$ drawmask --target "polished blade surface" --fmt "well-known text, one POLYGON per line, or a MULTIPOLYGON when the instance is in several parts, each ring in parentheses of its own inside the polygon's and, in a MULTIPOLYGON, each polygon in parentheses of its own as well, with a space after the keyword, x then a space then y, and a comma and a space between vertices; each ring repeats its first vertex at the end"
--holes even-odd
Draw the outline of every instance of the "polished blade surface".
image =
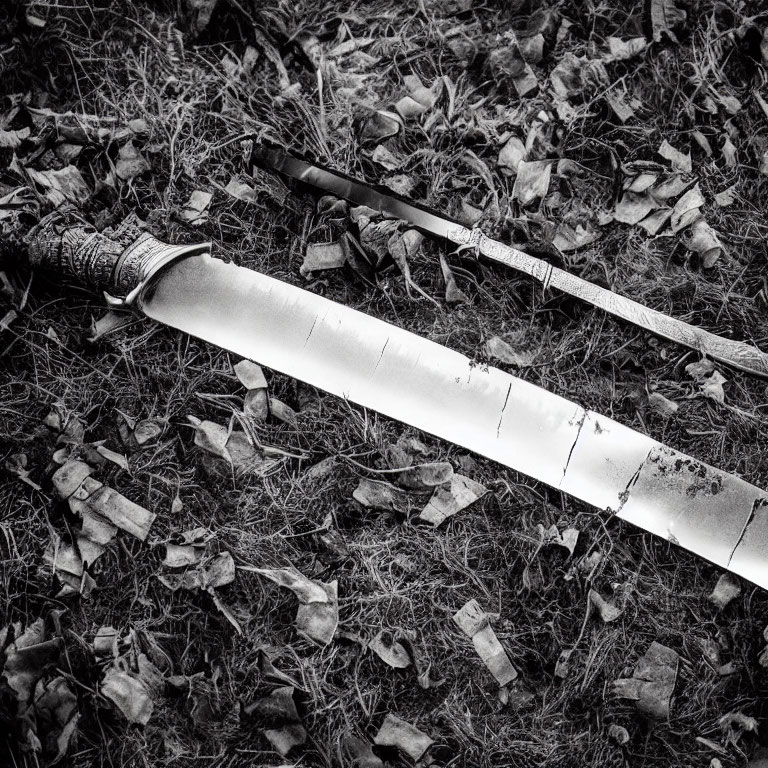
POLYGON ((454 239, 458 234, 470 231, 448 217, 441 216, 388 190, 383 192, 371 185, 362 183, 345 174, 322 167, 291 155, 279 148, 263 148, 258 156, 259 163, 298 181, 306 183, 358 205, 364 205, 388 216, 395 217, 426 233, 448 239, 454 239))
POLYGON ((497 369, 477 365, 459 353, 397 327, 268 276, 215 259, 206 254, 185 259, 169 267, 141 303, 147 316, 336 395, 476 452, 673 541, 726 568, 736 552, 740 573, 768 588, 768 569, 755 566, 758 535, 766 526, 763 515, 754 513, 765 494, 758 488, 664 446, 616 422, 497 369))

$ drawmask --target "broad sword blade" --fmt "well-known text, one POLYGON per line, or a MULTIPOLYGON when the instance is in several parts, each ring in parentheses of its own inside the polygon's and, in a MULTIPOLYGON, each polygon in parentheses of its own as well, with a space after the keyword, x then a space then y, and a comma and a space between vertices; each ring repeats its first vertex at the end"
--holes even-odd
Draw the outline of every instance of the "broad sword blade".
POLYGON ((768 530, 767 495, 757 487, 678 452, 612 420, 496 368, 477 365, 459 353, 390 324, 268 276, 202 254, 179 261, 168 268, 141 300, 141 310, 149 317, 345 399, 378 412, 487 457, 674 542, 768 589, 768 570, 764 563, 768 530))

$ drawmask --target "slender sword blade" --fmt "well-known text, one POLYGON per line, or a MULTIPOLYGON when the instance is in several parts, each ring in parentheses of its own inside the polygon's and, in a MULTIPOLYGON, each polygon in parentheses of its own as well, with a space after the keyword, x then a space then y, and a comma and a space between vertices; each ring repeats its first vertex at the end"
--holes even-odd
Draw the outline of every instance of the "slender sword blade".
POLYGON ((555 288, 589 303, 617 317, 646 329, 653 333, 756 375, 768 376, 768 355, 751 343, 725 338, 648 307, 552 265, 523 251, 487 237, 478 229, 472 230, 392 192, 362 183, 347 175, 312 163, 292 155, 279 147, 261 146, 253 150, 252 161, 359 205, 365 205, 386 215, 395 217, 426 233, 444 238, 458 245, 472 245, 485 257, 532 276, 547 288, 555 288))
POLYGON ((392 325, 273 278, 202 254, 172 264, 143 296, 140 305, 147 316, 309 384, 468 449, 671 540, 724 567, 739 564, 734 570, 768 588, 768 577, 760 532, 767 525, 761 514, 766 496, 759 488, 688 457, 614 421, 496 368, 478 365, 457 352, 392 325))

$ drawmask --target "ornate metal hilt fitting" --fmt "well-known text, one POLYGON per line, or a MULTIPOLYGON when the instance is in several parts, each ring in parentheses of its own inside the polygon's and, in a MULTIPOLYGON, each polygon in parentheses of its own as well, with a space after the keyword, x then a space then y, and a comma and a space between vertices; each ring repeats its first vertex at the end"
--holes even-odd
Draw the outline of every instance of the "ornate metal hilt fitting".
POLYGON ((146 232, 123 250, 115 265, 112 281, 114 293, 105 290, 105 298, 111 306, 130 306, 140 303, 142 294, 151 280, 170 264, 182 258, 210 252, 210 243, 201 243, 189 245, 170 245, 158 240, 146 232))
POLYGON ((27 237, 27 259, 31 267, 58 274, 63 279, 103 291, 107 302, 113 307, 129 307, 140 304, 141 298, 151 279, 171 263, 185 257, 210 252, 210 243, 187 245, 169 245, 158 240, 148 233, 143 234, 126 247, 98 232, 74 210, 62 208, 43 218, 27 237))

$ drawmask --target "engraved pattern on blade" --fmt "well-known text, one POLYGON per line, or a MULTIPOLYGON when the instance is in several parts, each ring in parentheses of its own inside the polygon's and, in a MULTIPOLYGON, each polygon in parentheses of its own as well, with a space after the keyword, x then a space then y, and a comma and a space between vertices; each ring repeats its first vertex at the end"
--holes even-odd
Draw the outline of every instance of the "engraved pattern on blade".
POLYGON ((553 268, 546 262, 538 258, 488 237, 481 233, 478 248, 481 254, 489 258, 530 275, 546 285, 553 268))
POLYGON ((710 357, 746 371, 768 377, 768 354, 745 342, 727 339, 648 307, 551 265, 539 259, 483 235, 479 240, 478 248, 483 255, 526 273, 543 283, 545 289, 551 287, 578 298, 657 335, 695 350, 710 357))
POLYGON ((555 288, 584 300, 614 315, 646 329, 659 336, 693 349, 710 357, 730 364, 738 368, 762 375, 768 375, 768 355, 752 345, 740 341, 727 339, 669 316, 560 269, 553 268, 550 283, 555 288))

